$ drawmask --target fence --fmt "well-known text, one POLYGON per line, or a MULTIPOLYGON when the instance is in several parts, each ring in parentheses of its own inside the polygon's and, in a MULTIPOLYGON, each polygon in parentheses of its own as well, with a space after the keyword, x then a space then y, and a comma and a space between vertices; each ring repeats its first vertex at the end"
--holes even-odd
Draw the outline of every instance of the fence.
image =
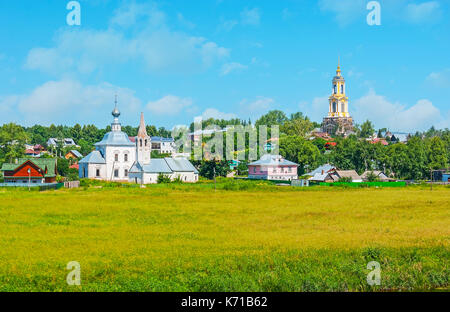
POLYGON ((29 188, 34 190, 36 189, 40 191, 48 190, 53 189, 59 189, 62 187, 64 187, 64 183, 52 183, 44 184, 24 183, 0 183, 0 187, 24 188, 29 188))
POLYGON ((72 188, 76 188, 80 187, 80 181, 67 181, 69 182, 64 182, 64 187, 67 188, 71 189, 72 188))
POLYGON ((363 182, 359 183, 353 182, 344 182, 324 183, 320 183, 320 186, 338 186, 355 187, 353 188, 362 187, 404 187, 406 186, 406 182, 402 181, 398 182, 363 182))

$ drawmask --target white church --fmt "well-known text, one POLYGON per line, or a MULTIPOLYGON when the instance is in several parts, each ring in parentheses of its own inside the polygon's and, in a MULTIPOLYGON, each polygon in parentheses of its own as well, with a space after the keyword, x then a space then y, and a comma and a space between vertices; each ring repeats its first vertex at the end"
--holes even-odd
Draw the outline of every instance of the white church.
POLYGON ((126 133, 122 132, 119 120, 120 113, 116 106, 112 113, 114 119, 111 125, 111 131, 105 134, 104 138, 99 142, 95 144, 95 150, 79 161, 79 177, 93 179, 121 182, 132 182, 142 184, 146 184, 157 183, 158 175, 163 174, 172 180, 179 179, 184 182, 188 182, 193 183, 198 181, 198 171, 187 158, 171 158, 151 159, 151 139, 147 134, 143 113, 141 113, 141 118, 138 133, 134 143, 131 141, 126 133))

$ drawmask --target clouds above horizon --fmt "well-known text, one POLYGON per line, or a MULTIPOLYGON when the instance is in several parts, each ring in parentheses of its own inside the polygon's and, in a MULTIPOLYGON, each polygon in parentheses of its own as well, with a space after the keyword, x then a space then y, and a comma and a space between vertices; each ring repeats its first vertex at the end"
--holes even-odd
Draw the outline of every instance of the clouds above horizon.
MULTIPOLYGON (((398 0, 394 1, 388 0, 378 0, 381 6, 382 25, 383 24, 386 16, 390 21, 395 20, 399 20, 411 24, 421 24, 434 23, 441 17, 442 13, 441 6, 438 1, 424 1, 417 3, 417 1, 411 0, 398 0)), ((369 12, 366 7, 368 0, 342 0, 338 1, 332 0, 320 0, 318 3, 320 9, 324 12, 330 12, 334 14, 336 22, 341 26, 344 27, 357 21, 361 23, 366 23, 366 17, 369 12)))
POLYGON ((171 116, 176 115, 180 113, 190 107, 191 107, 193 102, 191 98, 183 98, 173 95, 167 95, 155 101, 151 101, 147 103, 146 108, 152 113, 158 115, 167 115, 171 116))
POLYGON ((91 124, 103 119, 108 115, 99 115, 99 112, 108 112, 113 109, 114 101, 114 93, 118 94, 120 109, 127 112, 128 117, 133 113, 137 113, 141 105, 141 101, 135 96, 135 92, 127 88, 118 87, 108 83, 103 83, 96 85, 90 85, 84 86, 80 82, 72 80, 62 80, 58 81, 49 81, 37 87, 28 94, 11 95, 0 98, 0 104, 5 110, 13 115, 13 121, 9 115, 8 120, 0 120, 2 122, 17 122, 28 126, 36 124, 47 125, 52 124, 65 124, 67 116, 71 116, 71 120, 75 123, 91 124))
POLYGON ((227 60, 230 55, 230 50, 214 42, 203 37, 191 35, 185 32, 172 30, 166 22, 166 14, 153 4, 137 4, 133 2, 118 9, 111 19, 109 28, 103 30, 63 28, 56 33, 53 47, 37 47, 30 50, 25 63, 25 69, 38 70, 55 75, 73 71, 84 74, 103 68, 109 64, 142 63, 148 71, 183 72, 194 72, 207 69, 216 62, 227 60), (133 31, 127 31, 131 26, 133 31), (141 24, 136 21, 143 21, 141 24))
POLYGON ((413 132, 426 130, 432 126, 440 128, 446 128, 450 127, 450 120, 444 117, 446 112, 441 112, 429 99, 420 99, 414 105, 410 106, 396 102, 389 101, 385 96, 379 95, 372 89, 364 96, 354 101, 351 106, 354 119, 360 123, 370 119, 378 128, 386 127, 394 131, 402 131, 413 132))

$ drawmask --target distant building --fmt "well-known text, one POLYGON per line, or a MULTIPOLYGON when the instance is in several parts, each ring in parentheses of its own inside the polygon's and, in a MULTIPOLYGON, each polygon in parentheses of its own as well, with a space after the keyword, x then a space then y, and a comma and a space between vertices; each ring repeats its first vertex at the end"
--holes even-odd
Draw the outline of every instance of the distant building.
POLYGON ((151 139, 147 134, 143 115, 142 113, 137 137, 135 137, 132 142, 126 133, 122 132, 119 120, 120 113, 116 106, 112 113, 114 119, 111 125, 111 131, 106 133, 102 141, 95 144, 96 150, 91 153, 79 161, 79 174, 80 178, 86 178, 113 181, 134 182, 142 184, 157 183, 157 177, 161 174, 167 175, 172 180, 179 178, 181 180, 187 182, 194 182, 198 181, 198 172, 188 159, 180 158, 151 159, 151 139))
POLYGON ((450 172, 445 172, 447 173, 443 173, 442 176, 442 182, 449 182, 450 184, 450 172))
POLYGON ((375 138, 367 140, 372 144, 381 144, 385 146, 389 145, 389 143, 385 140, 387 139, 381 138, 375 138))
MULTIPOLYGON (((64 138, 62 143, 62 147, 75 146, 77 146, 75 142, 72 138, 64 138)), ((47 146, 55 148, 58 147, 58 142, 59 144, 60 139, 56 138, 50 138, 47 142, 47 146)))
POLYGON ((367 181, 368 179, 368 175, 371 173, 375 175, 378 179, 379 181, 383 182, 387 182, 391 180, 388 176, 387 176, 381 171, 373 170, 375 171, 365 171, 361 176, 361 177, 363 181, 367 181))
POLYGON ((345 80, 341 73, 340 65, 338 65, 336 75, 333 79, 332 84, 332 94, 329 98, 329 111, 328 116, 323 119, 322 128, 322 132, 334 134, 344 135, 349 131, 353 131, 353 120, 349 113, 348 106, 348 98, 346 95, 346 91, 345 80))
POLYGON ((56 168, 56 159, 50 158, 24 158, 19 160, 15 163, 4 163, 1 169, 3 174, 5 183, 28 183, 37 184, 52 183, 56 182, 57 169, 56 168))
POLYGON ((338 170, 334 169, 329 172, 330 177, 332 178, 334 182, 338 182, 340 179, 345 178, 351 178, 352 182, 363 182, 362 178, 358 174, 355 170, 338 170))
POLYGON ((335 170, 336 168, 336 167, 330 164, 325 164, 310 172, 305 174, 305 175, 309 176, 313 176, 317 174, 323 174, 327 173, 332 170, 335 170))
POLYGON ((35 145, 25 144, 25 155, 29 157, 40 157, 45 151, 44 147, 38 144, 35 145))
POLYGON ((262 156, 260 160, 253 162, 248 165, 249 175, 249 179, 259 179, 270 180, 291 181, 298 178, 297 170, 298 168, 298 164, 292 162, 284 159, 281 155, 275 155, 267 154, 262 156))
POLYGON ((75 159, 82 158, 83 156, 79 151, 75 150, 71 150, 67 152, 64 157, 66 158, 64 159, 75 159))
POLYGON ((172 155, 175 151, 175 142, 173 138, 166 138, 154 136, 155 137, 151 137, 151 150, 153 151, 157 151, 161 154, 168 154, 172 155))

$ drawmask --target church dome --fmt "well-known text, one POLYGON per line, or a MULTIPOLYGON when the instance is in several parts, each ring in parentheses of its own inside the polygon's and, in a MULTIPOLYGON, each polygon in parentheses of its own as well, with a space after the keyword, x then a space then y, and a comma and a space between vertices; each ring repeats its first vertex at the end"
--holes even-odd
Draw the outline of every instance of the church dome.
POLYGON ((102 141, 99 142, 94 145, 96 146, 134 146, 136 145, 132 142, 131 142, 127 134, 121 131, 113 131, 106 133, 102 140, 102 141))
POLYGON ((112 112, 113 117, 118 118, 120 116, 120 112, 117 107, 117 105, 112 112))

